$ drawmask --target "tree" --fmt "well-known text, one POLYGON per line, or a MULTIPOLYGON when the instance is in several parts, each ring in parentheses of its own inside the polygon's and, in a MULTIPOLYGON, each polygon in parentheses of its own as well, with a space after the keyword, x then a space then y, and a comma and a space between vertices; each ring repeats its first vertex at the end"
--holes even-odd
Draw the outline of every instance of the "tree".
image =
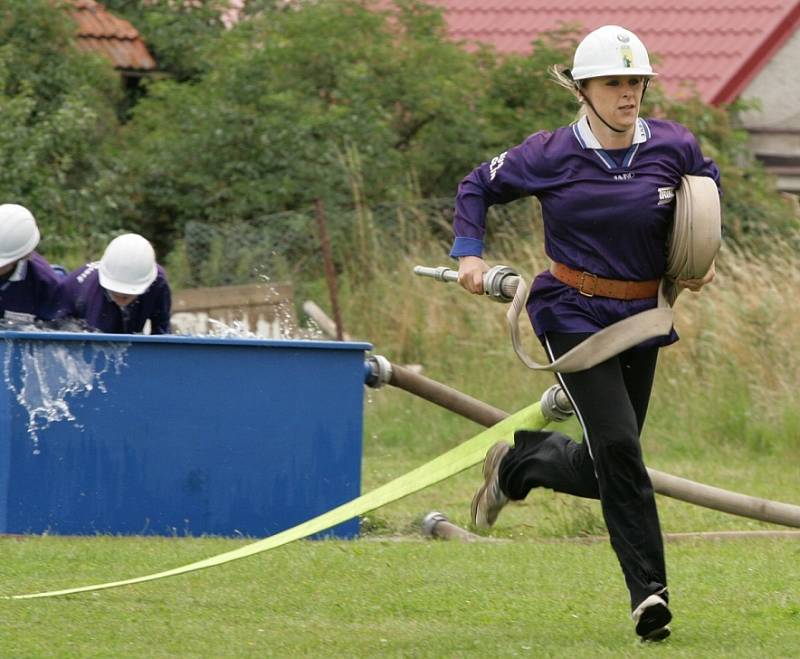
POLYGON ((393 13, 374 11, 367 3, 343 0, 273 10, 255 15, 220 37, 208 59, 210 70, 192 85, 167 80, 154 83, 123 132, 130 165, 124 177, 138 207, 153 223, 150 232, 178 231, 189 220, 198 219, 221 222, 236 218, 245 220, 278 211, 308 206, 317 196, 338 205, 351 202, 350 176, 358 174, 370 201, 392 198, 408 183, 408 171, 415 171, 423 194, 454 190, 466 162, 475 158, 484 140, 479 105, 486 74, 474 65, 474 57, 446 38, 441 13, 416 2, 401 3, 393 13), (350 170, 354 162, 362 163, 357 173, 350 170))
MULTIPOLYGON (((573 98, 547 78, 548 67, 569 62, 578 34, 568 28, 536 41, 532 54, 500 56, 490 48, 470 50, 449 40, 440 10, 413 0, 379 3, 368 0, 252 0, 236 26, 225 30, 219 14, 224 0, 110 0, 105 4, 133 21, 170 75, 148 82, 146 96, 134 107, 131 120, 121 128, 114 117, 122 87, 110 63, 76 49, 72 19, 54 0, 7 0, 0 12, 0 196, 30 206, 44 227, 46 249, 56 256, 96 251, 109 234, 124 227, 147 235, 164 253, 192 219, 215 223, 245 222, 282 211, 310 208, 317 197, 326 201, 333 231, 349 229, 339 208, 403 199, 410 195, 452 198, 460 179, 476 164, 523 140, 530 133, 570 122, 577 108, 573 98)), ((669 101, 654 87, 647 95, 648 109, 686 123, 699 137, 705 151, 722 165, 728 232, 737 239, 758 234, 761 226, 782 227, 797 221, 776 195, 773 182, 747 152, 745 133, 736 127, 731 108, 713 109, 698 101, 669 101)), ((288 229, 275 221, 274 236, 288 229)))
POLYGON ((223 34, 225 27, 222 17, 229 4, 228 0, 197 0, 178 2, 174 0, 104 0, 103 4, 111 12, 130 21, 137 29, 158 63, 159 72, 181 82, 199 80, 210 68, 205 55, 206 51, 213 51, 216 39, 223 34))
POLYGON ((53 259, 70 258, 76 249, 82 253, 88 239, 105 232, 113 222, 113 198, 101 192, 102 167, 99 155, 103 141, 116 130, 115 103, 121 91, 119 81, 111 66, 99 58, 79 52, 74 41, 74 24, 62 5, 45 0, 7 0, 0 15, 0 174, 0 200, 26 205, 36 216, 43 235, 42 249, 53 259))

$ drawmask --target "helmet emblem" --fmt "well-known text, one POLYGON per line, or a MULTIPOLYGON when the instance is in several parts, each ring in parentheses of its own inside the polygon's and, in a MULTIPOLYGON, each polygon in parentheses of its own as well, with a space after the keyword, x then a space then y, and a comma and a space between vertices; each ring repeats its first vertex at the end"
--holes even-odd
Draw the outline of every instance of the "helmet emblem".
POLYGON ((629 35, 624 33, 618 33, 617 38, 620 42, 625 43, 629 43, 630 39, 629 35))
POLYGON ((633 53, 631 47, 626 45, 621 47, 620 51, 622 58, 624 68, 633 68, 633 53))

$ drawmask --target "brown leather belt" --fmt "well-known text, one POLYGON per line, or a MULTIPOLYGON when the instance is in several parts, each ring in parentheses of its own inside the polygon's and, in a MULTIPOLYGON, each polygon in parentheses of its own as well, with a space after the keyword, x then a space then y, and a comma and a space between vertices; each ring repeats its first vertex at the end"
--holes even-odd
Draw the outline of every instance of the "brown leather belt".
POLYGON ((629 281, 603 278, 591 273, 571 268, 563 264, 553 262, 550 271, 556 279, 578 290, 580 294, 589 297, 597 296, 625 300, 643 299, 657 296, 660 280, 634 281, 629 281))

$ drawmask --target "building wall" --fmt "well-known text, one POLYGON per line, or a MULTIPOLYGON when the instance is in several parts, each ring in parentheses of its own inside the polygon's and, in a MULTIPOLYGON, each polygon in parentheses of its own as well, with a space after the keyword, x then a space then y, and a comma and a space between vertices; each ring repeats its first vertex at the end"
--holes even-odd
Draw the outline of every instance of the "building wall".
POLYGON ((778 179, 779 188, 785 192, 800 193, 800 76, 798 70, 800 63, 800 29, 789 39, 744 91, 742 99, 760 99, 761 110, 752 110, 742 114, 742 120, 750 135, 750 148, 778 179))

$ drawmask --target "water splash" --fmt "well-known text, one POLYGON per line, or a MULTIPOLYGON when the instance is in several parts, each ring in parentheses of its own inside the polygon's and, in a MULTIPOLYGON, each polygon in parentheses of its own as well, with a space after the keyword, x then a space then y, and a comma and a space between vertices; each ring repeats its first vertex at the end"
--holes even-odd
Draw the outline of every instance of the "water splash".
POLYGON ((266 287, 266 293, 265 300, 278 299, 279 301, 275 306, 275 322, 277 329, 275 338, 284 339, 327 340, 320 327, 311 319, 307 327, 299 326, 296 321, 292 302, 282 297, 279 292, 271 282, 271 278, 267 274, 259 273, 258 277, 266 287))
POLYGON ((251 307, 236 308, 232 306, 225 310, 218 310, 218 317, 211 317, 208 309, 196 309, 174 312, 172 319, 174 333, 181 335, 198 337, 272 339, 287 340, 294 339, 317 340, 329 340, 316 322, 309 319, 307 326, 303 326, 297 321, 292 300, 287 298, 285 293, 272 283, 269 275, 257 272, 260 303, 256 303, 251 307))
POLYGON ((310 340, 330 340, 316 321, 309 318, 307 321, 307 325, 301 332, 301 338, 306 338, 310 340))
POLYGON ((218 319, 208 318, 209 330, 207 336, 223 338, 260 338, 257 334, 249 330, 245 322, 240 320, 232 320, 230 324, 218 319))
POLYGON ((129 344, 84 342, 51 343, 43 341, 23 341, 7 339, 3 369, 6 387, 12 392, 20 406, 26 410, 28 416, 27 431, 33 442, 33 454, 39 454, 39 433, 55 422, 68 421, 81 428, 70 406, 71 399, 81 395, 86 396, 95 389, 106 393, 103 377, 112 370, 118 375, 125 364, 125 358, 129 344))

